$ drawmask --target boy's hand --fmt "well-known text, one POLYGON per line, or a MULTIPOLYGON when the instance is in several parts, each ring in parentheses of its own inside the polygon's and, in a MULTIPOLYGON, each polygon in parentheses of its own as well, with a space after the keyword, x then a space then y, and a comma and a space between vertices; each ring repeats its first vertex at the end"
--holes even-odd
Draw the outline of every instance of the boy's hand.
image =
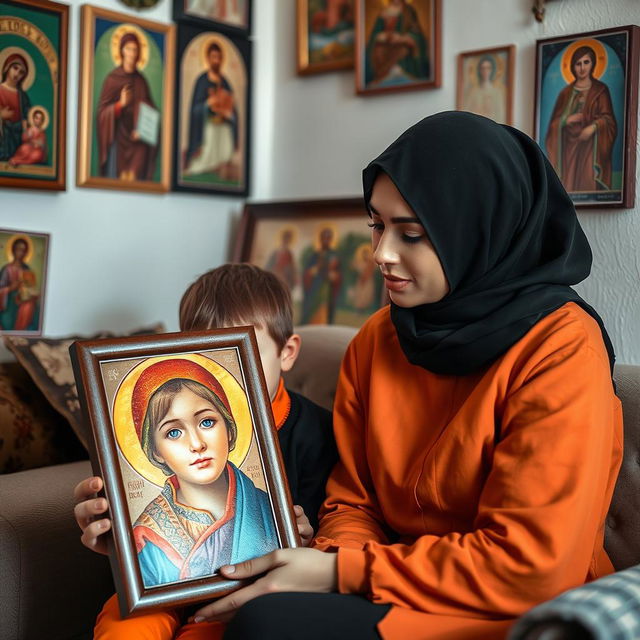
POLYGON ((91 550, 103 554, 107 555, 107 546, 103 534, 110 530, 111 522, 108 518, 94 519, 108 511, 108 502, 104 497, 96 498, 95 494, 103 488, 103 480, 98 477, 89 477, 79 483, 74 489, 74 495, 76 502, 74 513, 76 521, 83 532, 81 538, 82 544, 91 550))
POLYGON ((294 513, 296 517, 296 522, 299 535, 300 535, 302 546, 308 547, 314 534, 314 532, 307 517, 304 512, 303 508, 299 505, 294 505, 294 513))

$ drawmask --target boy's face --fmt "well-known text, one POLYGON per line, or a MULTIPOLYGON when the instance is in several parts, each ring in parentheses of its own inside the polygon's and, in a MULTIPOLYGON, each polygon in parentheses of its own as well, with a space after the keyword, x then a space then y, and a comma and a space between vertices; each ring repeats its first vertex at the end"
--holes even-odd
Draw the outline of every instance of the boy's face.
POLYGON ((272 401, 276 394, 282 370, 282 352, 278 347, 276 343, 265 328, 260 328, 254 327, 266 382, 270 400, 272 401))

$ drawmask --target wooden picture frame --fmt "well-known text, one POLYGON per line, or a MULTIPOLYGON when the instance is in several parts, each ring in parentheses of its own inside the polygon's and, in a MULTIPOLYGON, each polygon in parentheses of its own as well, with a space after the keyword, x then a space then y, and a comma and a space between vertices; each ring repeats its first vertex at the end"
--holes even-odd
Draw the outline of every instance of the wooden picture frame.
POLYGON ((410 3, 405 0, 399 0, 384 6, 377 0, 356 0, 356 93, 363 96, 434 88, 441 86, 441 26, 442 0, 414 0, 410 3))
POLYGON ((298 546, 299 540, 253 326, 226 329, 78 342, 69 347, 85 422, 92 435, 90 452, 94 471, 103 478, 112 521, 109 555, 122 615, 184 605, 225 594, 242 584, 221 577, 218 567, 256 557, 277 548, 298 546))
POLYGON ((467 111, 490 118, 502 124, 513 124, 514 69, 515 65, 515 45, 501 46, 458 53, 456 109, 467 111))
POLYGON ((289 286, 292 296, 295 324, 342 324, 359 327, 374 311, 387 302, 386 291, 380 271, 373 260, 368 219, 362 198, 348 199, 246 203, 240 224, 233 259, 239 262, 250 262, 275 273, 289 286))
POLYGON ((630 25, 614 28, 538 40, 536 44, 536 68, 534 137, 546 154, 576 206, 581 207, 615 207, 630 208, 634 207, 636 186, 635 175, 638 98, 638 77, 640 69, 640 26, 630 25))
POLYGON ((227 32, 232 35, 247 36, 251 33, 252 0, 217 1, 207 0, 173 0, 173 19, 177 22, 187 21, 214 30, 227 32))
POLYGON ((54 190, 66 190, 66 125, 67 57, 69 7, 63 4, 41 0, 0 0, 0 110, 4 110, 8 117, 0 117, 0 187, 54 190), (9 66, 14 66, 21 75, 19 79, 9 72, 9 66), (12 85, 5 90, 5 83, 12 85))
POLYGON ((330 3, 326 0, 297 0, 296 12, 297 30, 297 74, 306 75, 354 68, 355 30, 354 0, 342 0, 330 3))
POLYGON ((39 336, 42 332, 48 264, 48 255, 50 238, 50 234, 0 228, 0 255, 2 259, 0 266, 0 327, 0 334, 19 336, 39 336))
POLYGON ((180 23, 177 28, 178 46, 175 91, 175 137, 174 141, 173 190, 237 196, 245 196, 249 191, 251 119, 251 42, 245 38, 240 38, 187 23, 180 23))
POLYGON ((77 185, 83 187, 150 192, 165 192, 169 190, 173 115, 173 75, 175 30, 173 26, 83 4, 82 9, 79 120, 77 159, 77 185), (128 70, 127 65, 132 65, 133 72, 128 70))

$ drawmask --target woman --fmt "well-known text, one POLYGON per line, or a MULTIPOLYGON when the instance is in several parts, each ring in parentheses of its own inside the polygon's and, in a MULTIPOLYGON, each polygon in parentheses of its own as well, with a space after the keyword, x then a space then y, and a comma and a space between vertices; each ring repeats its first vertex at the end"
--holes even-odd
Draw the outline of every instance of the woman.
POLYGON ((569 193, 612 189, 612 150, 616 138, 617 126, 608 86, 593 76, 596 64, 596 54, 590 46, 581 46, 571 56, 571 69, 575 80, 561 91, 555 104, 545 142, 548 156, 566 189, 569 193))
POLYGON ((253 584, 197 611, 195 619, 234 617, 224 638, 383 638, 387 639, 502 638, 515 618, 534 605, 613 569, 603 547, 603 526, 621 459, 621 408, 610 379, 614 353, 598 315, 569 286, 588 276, 592 256, 571 202, 541 150, 530 138, 514 129, 463 111, 431 115, 407 131, 363 171, 365 199, 371 218, 373 255, 384 277, 392 304, 371 316, 346 351, 334 406, 334 426, 340 459, 329 480, 315 549, 280 550, 244 564, 220 568, 225 577, 258 577, 253 584))
POLYGON ((503 82, 495 82, 496 70, 496 61, 494 56, 488 55, 481 57, 477 65, 477 83, 470 88, 463 109, 492 119, 499 123, 505 123, 507 119, 507 109, 506 88, 503 82))
POLYGON ((8 161, 20 145, 23 131, 27 125, 26 120, 31 104, 28 96, 21 86, 29 71, 26 58, 16 52, 7 57, 3 65, 0 86, 0 161, 8 161))
POLYGON ((225 392, 214 376, 198 364, 186 359, 170 359, 151 364, 142 374, 134 386, 131 403, 134 425, 142 447, 149 460, 169 477, 160 495, 146 506, 133 528, 143 580, 146 587, 213 575, 222 564, 240 561, 266 553, 278 547, 268 496, 229 461, 228 456, 236 443, 237 430, 225 392))
POLYGON ((428 79, 430 71, 427 49, 427 41, 423 32, 416 9, 404 0, 391 0, 376 18, 367 44, 365 78, 366 84, 380 86, 409 83, 428 79))

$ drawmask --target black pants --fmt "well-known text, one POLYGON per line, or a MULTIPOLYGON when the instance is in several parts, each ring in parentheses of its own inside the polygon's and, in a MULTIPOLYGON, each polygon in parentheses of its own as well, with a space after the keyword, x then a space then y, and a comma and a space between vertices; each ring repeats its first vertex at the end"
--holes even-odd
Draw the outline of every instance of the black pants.
POLYGON ((373 604, 364 598, 356 595, 312 593, 277 593, 258 597, 241 607, 229 624, 224 635, 224 640, 292 640, 300 638, 306 640, 380 640, 376 625, 390 609, 390 605, 373 604))

